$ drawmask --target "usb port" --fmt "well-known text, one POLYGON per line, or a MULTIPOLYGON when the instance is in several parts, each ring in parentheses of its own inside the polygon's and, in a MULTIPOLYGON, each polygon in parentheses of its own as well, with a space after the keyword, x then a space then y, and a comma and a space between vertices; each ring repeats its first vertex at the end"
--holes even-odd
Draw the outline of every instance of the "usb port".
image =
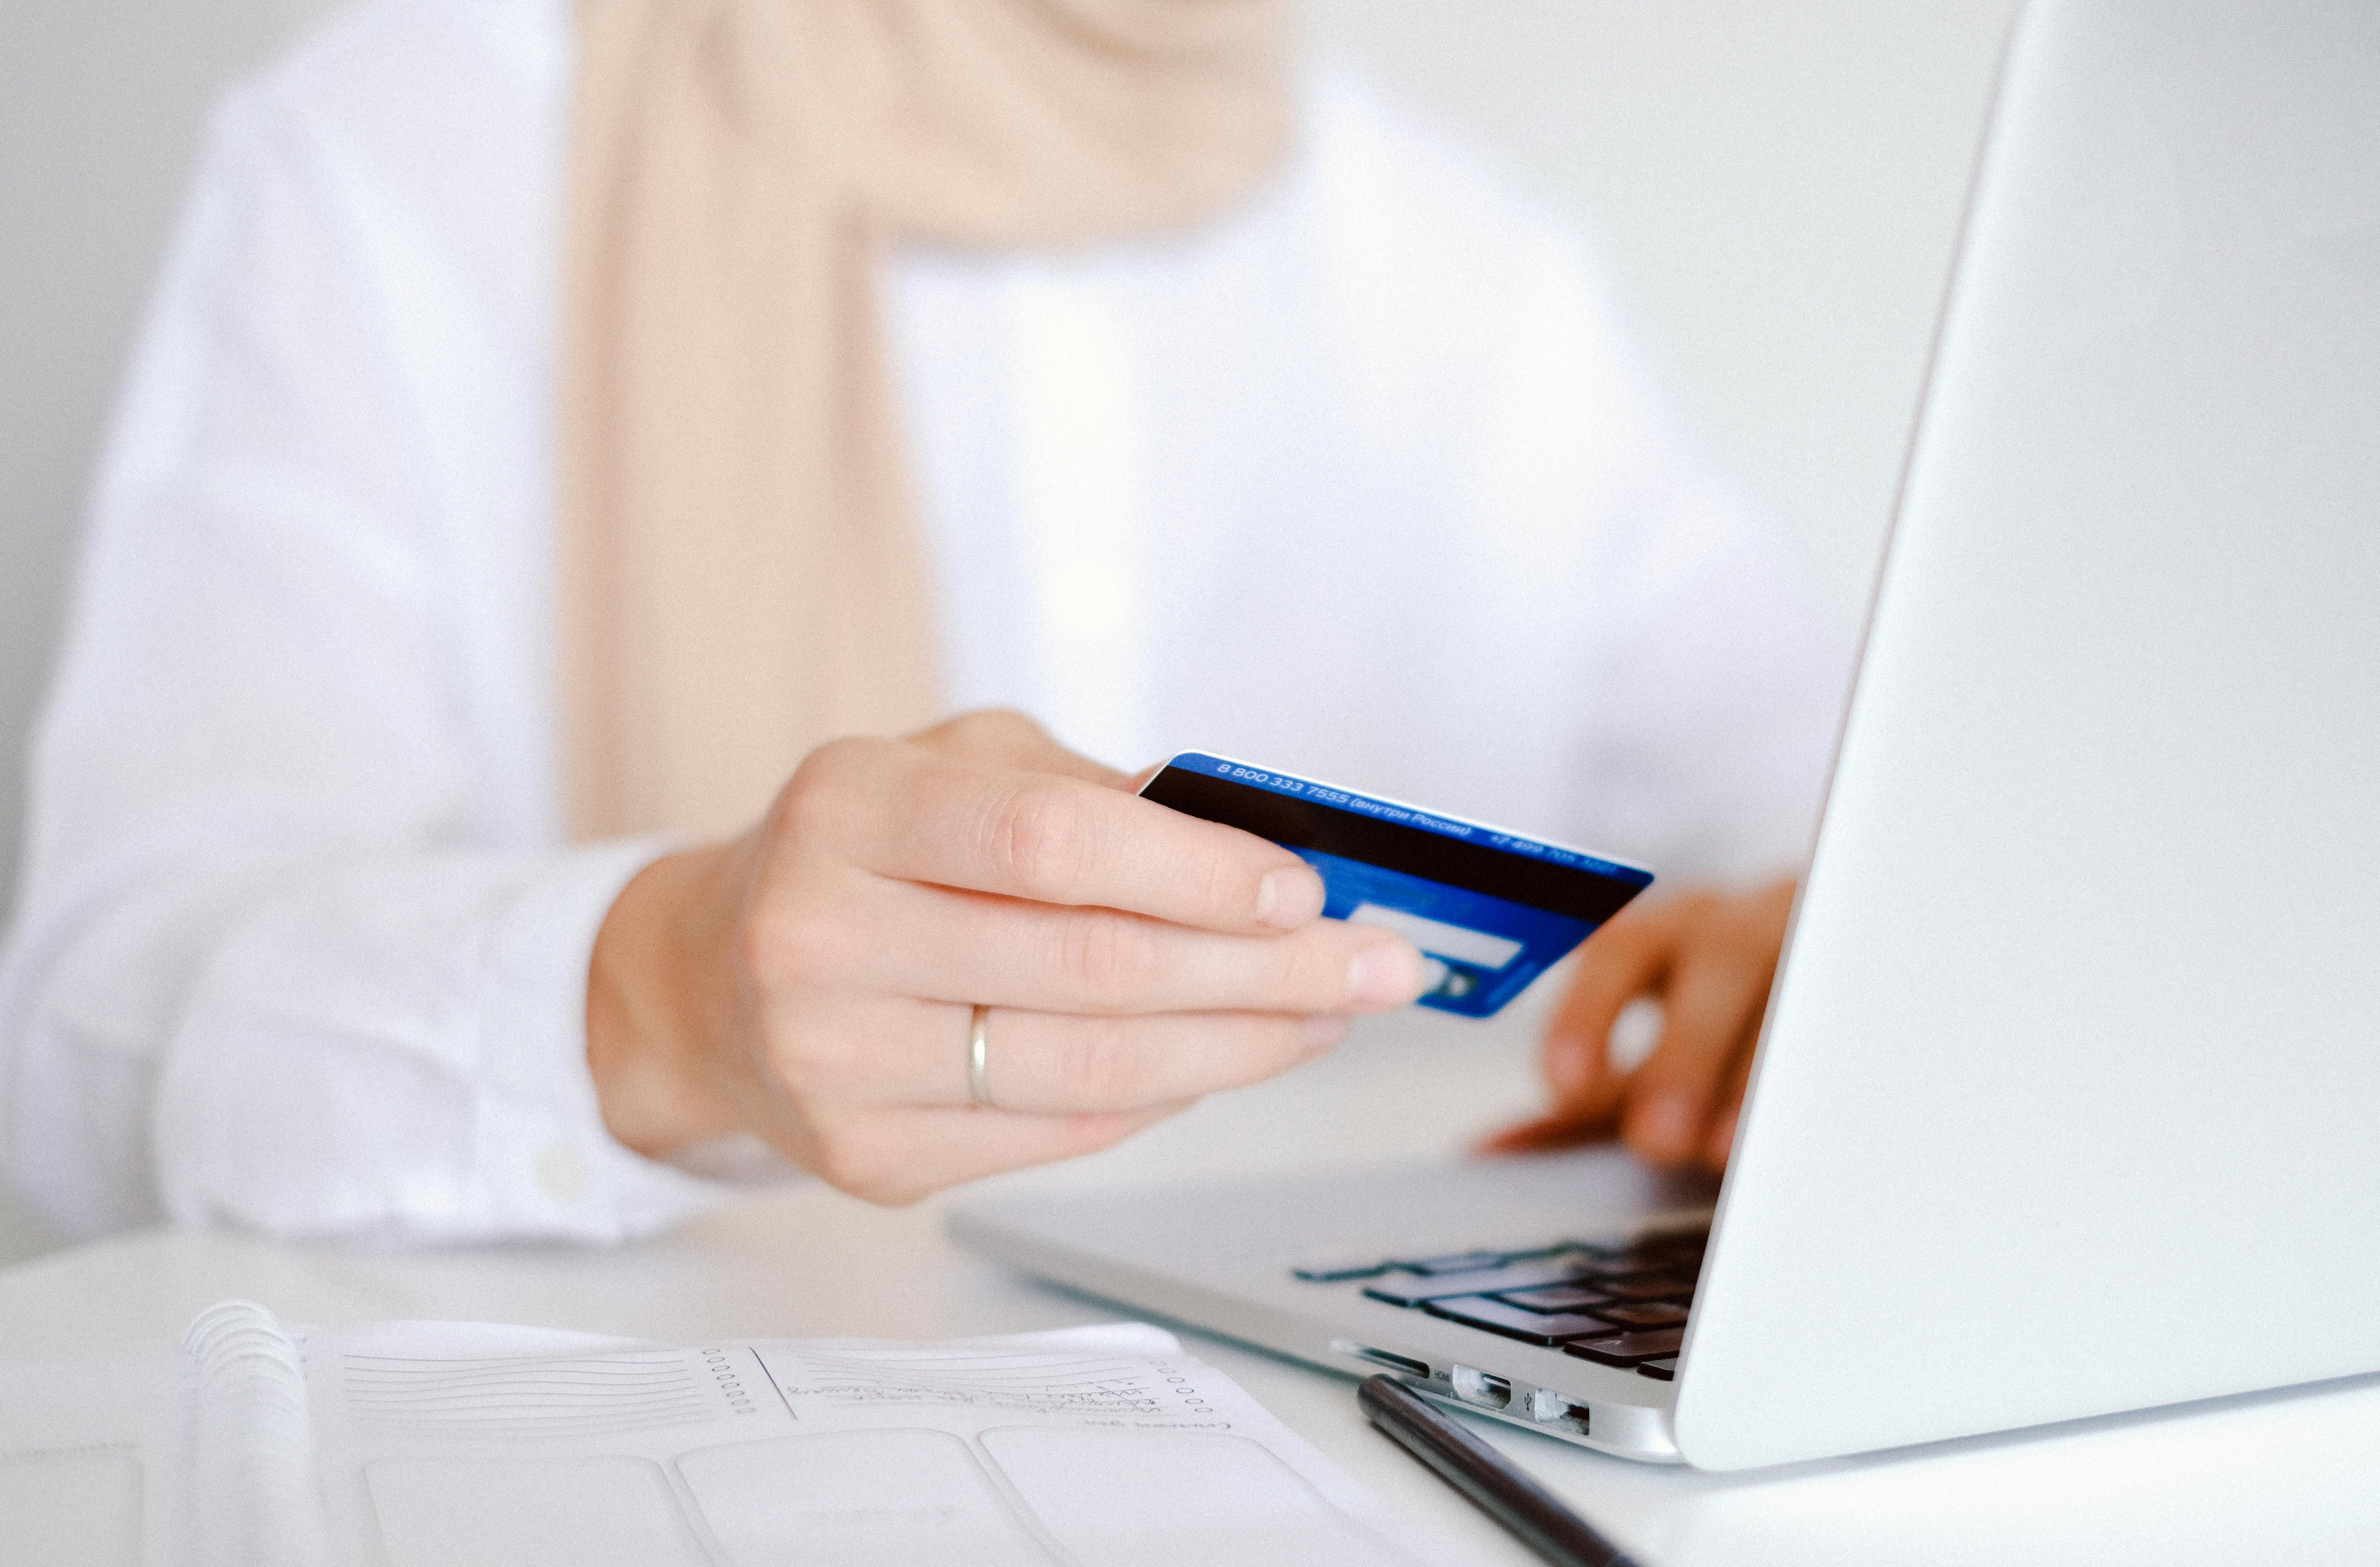
POLYGON ((1589 1408, 1550 1390, 1538 1389, 1532 1395, 1529 1407, 1531 1418, 1537 1423, 1558 1427, 1585 1436, 1589 1428, 1589 1408))
POLYGON ((1333 1342, 1331 1348, 1336 1352, 1389 1369, 1424 1379, 1430 1378, 1429 1367, 1426 1362, 1377 1348, 1342 1340, 1333 1342))
POLYGON ((1486 1408, 1503 1409, 1511 1403, 1512 1391, 1510 1382, 1505 1379, 1482 1372, 1468 1367, 1458 1365, 1450 1367, 1450 1379, 1458 1396, 1464 1401, 1486 1408))

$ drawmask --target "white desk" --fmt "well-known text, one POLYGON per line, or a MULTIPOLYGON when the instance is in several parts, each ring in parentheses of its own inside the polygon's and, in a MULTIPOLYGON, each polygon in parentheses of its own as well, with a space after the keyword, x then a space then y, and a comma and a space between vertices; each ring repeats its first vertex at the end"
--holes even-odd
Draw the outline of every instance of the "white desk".
MULTIPOLYGON (((2029 1438, 1985 1439, 1891 1456, 1725 1477, 1638 1465, 1482 1422, 1489 1437, 1647 1562, 1665 1567, 1909 1562, 2006 1567, 2018 1563, 2368 1563, 2380 1560, 2380 1378, 2310 1392, 2239 1400, 2179 1414, 2095 1422, 2029 1438)), ((904 1211, 876 1210, 818 1186, 803 1186, 713 1215, 657 1241, 613 1252, 516 1249, 389 1255, 282 1245, 231 1234, 154 1231, 87 1245, 0 1270, 0 1353, 78 1350, 176 1337, 201 1306, 232 1294, 258 1299, 290 1319, 335 1325, 391 1317, 523 1322, 665 1340, 847 1335, 931 1338, 1067 1325, 1117 1315, 956 1251, 941 1236, 936 1203, 904 1211)), ((1417 1014, 1356 1035, 1336 1058, 1278 1083, 1209 1102, 1125 1148, 1077 1165, 1011 1179, 1077 1182, 1381 1160, 1448 1151, 1535 1099, 1525 1028, 1475 1029, 1417 1014)), ((1535 1561, 1363 1423, 1349 1381, 1219 1341, 1193 1339, 1196 1349, 1402 1512, 1495 1563, 1535 1561)), ((2287 1331, 2259 1317, 2253 1284, 2210 1273, 2209 1287, 2240 1294, 2244 1330, 2287 1331)), ((1857 1345, 1815 1346, 1857 1375, 1857 1345)))

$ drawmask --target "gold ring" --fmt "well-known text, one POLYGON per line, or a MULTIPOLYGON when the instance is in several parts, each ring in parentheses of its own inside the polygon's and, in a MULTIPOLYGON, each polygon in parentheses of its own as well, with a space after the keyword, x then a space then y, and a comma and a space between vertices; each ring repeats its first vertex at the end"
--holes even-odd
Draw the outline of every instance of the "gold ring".
POLYGON ((973 1009, 968 1049, 968 1085, 973 1104, 978 1109, 991 1110, 996 1108, 989 1089, 987 1024, 990 1007, 978 1003, 973 1009))

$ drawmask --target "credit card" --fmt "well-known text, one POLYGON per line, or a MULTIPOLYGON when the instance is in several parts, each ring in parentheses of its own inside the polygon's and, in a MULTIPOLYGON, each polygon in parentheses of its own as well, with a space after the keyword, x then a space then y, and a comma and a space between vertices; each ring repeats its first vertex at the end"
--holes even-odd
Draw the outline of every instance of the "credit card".
POLYGON ((1324 915, 1395 930, 1426 954, 1429 986, 1419 1003, 1470 1017, 1492 1016, 1653 881, 1651 872, 1561 845, 1208 754, 1187 751, 1172 758, 1140 792, 1144 797, 1195 817, 1242 829, 1286 847, 1315 867, 1327 887, 1324 915))

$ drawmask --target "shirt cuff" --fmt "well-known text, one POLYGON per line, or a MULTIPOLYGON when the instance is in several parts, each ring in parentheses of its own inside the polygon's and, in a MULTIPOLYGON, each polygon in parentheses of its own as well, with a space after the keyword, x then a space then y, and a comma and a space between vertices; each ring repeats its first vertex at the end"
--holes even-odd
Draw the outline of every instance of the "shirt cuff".
POLYGON ((724 1198, 736 1186, 638 1154, 618 1142, 605 1125, 587 1060, 586 990, 595 938, 614 900, 635 874, 678 845, 658 838, 610 843, 573 851, 547 873, 533 878, 492 931, 483 988, 481 1092, 474 1119, 481 1221, 492 1233, 613 1244, 662 1230, 724 1198))

